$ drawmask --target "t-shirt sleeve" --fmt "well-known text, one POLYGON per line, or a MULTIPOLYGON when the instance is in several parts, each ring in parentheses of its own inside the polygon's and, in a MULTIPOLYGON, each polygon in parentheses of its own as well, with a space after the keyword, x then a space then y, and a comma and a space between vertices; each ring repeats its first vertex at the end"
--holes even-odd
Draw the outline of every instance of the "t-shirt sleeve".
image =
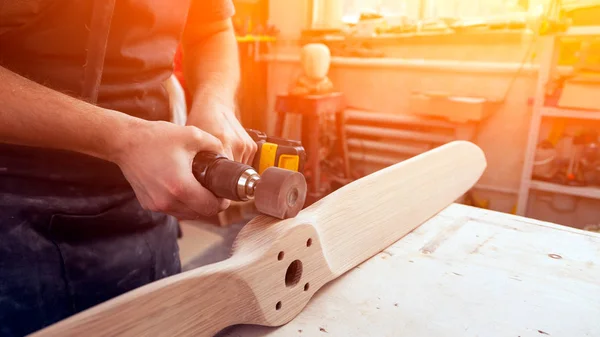
POLYGON ((227 19, 231 17, 235 14, 235 8, 232 0, 192 0, 190 11, 193 17, 198 20, 206 21, 206 22, 223 20, 227 19))

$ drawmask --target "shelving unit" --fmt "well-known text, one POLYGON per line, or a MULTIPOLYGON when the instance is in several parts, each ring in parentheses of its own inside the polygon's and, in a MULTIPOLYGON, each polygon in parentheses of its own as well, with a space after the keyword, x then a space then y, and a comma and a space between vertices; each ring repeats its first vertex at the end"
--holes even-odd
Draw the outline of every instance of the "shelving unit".
POLYGON ((600 111, 586 111, 571 109, 551 107, 543 107, 541 110, 541 116, 554 117, 569 118, 573 119, 596 120, 600 120, 600 111))
POLYGON ((562 185, 558 184, 535 180, 531 180, 530 184, 530 188, 536 190, 557 193, 575 196, 597 199, 600 199, 600 188, 594 187, 583 187, 562 185))
POLYGON ((543 47, 545 51, 541 59, 534 104, 527 145, 518 198, 516 214, 526 216, 530 191, 535 190, 594 199, 600 199, 600 187, 583 187, 569 186, 532 179, 533 165, 539 137, 540 126, 544 117, 551 118, 563 118, 587 120, 600 120, 600 111, 592 111, 560 108, 558 107, 544 106, 546 85, 556 68, 559 51, 556 47, 557 41, 563 38, 581 37, 600 37, 600 26, 591 26, 587 27, 574 27, 563 33, 542 37, 543 47))

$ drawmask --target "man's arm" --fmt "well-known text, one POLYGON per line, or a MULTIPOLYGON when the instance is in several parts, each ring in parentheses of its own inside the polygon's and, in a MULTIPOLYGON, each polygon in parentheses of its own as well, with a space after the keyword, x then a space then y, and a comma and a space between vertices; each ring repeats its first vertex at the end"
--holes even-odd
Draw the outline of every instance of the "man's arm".
MULTIPOLYGON (((240 79, 240 72, 237 42, 230 18, 209 20, 206 13, 206 4, 214 4, 214 2, 195 1, 190 10, 182 41, 184 65, 184 73, 189 90, 192 96, 192 104, 188 121, 188 125, 194 125, 214 135, 222 141, 228 155, 234 160, 245 163, 251 163, 256 151, 256 145, 249 136, 235 116, 236 96, 240 79)), ((220 1, 226 8, 232 4, 228 1, 220 1)), ((213 17, 226 16, 231 13, 220 14, 213 17)))
POLYGON ((184 56, 184 73, 189 90, 196 102, 204 99, 217 100, 234 112, 237 92, 240 79, 240 71, 237 42, 230 19, 206 23, 196 23, 193 11, 189 17, 183 37, 182 44, 184 56))
POLYGON ((191 163, 196 153, 203 150, 222 152, 223 148, 219 140, 195 127, 178 126, 172 123, 147 121, 118 112, 101 108, 53 90, 0 67, 0 142, 38 147, 68 150, 93 156, 117 163, 133 188, 142 206, 151 210, 168 213, 183 219, 196 218, 200 215, 211 215, 226 206, 224 202, 202 187, 192 174, 191 163))
POLYGON ((82 153, 110 161, 116 161, 122 148, 120 135, 128 132, 141 124, 142 120, 117 112, 103 109, 48 88, 14 73, 0 66, 0 135, 0 141, 6 143, 68 150, 82 153), (116 135, 112 130, 121 130, 116 135))

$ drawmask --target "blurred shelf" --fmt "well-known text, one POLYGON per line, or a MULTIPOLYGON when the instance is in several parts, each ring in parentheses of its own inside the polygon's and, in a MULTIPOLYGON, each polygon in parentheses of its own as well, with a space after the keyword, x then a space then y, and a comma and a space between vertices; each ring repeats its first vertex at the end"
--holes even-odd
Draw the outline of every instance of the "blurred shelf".
POLYGON ((560 34, 558 35, 562 37, 589 36, 600 36, 600 26, 573 26, 569 28, 568 28, 566 32, 560 34))
POLYGON ((541 112, 542 116, 546 116, 559 117, 579 119, 600 120, 600 111, 586 110, 570 109, 566 108, 550 107, 542 107, 541 112))
POLYGON ((591 120, 600 120, 600 111, 591 111, 543 106, 543 101, 546 95, 546 86, 548 82, 556 73, 561 52, 560 45, 560 38, 569 37, 593 37, 600 36, 600 26, 576 26, 570 28, 565 32, 543 37, 540 42, 541 51, 540 56, 540 65, 534 102, 525 155, 519 190, 516 212, 517 215, 526 216, 530 190, 537 190, 596 199, 600 199, 600 187, 580 187, 556 184, 541 181, 531 180, 536 152, 539 140, 540 126, 542 122, 542 117, 547 116, 591 120))
POLYGON ((247 35, 243 36, 236 36, 236 40, 239 42, 273 42, 277 39, 273 36, 253 35, 247 35))
POLYGON ((556 193, 569 195, 589 198, 596 199, 600 199, 600 187, 581 187, 564 185, 553 183, 536 180, 532 180, 530 183, 530 188, 536 190, 556 193))

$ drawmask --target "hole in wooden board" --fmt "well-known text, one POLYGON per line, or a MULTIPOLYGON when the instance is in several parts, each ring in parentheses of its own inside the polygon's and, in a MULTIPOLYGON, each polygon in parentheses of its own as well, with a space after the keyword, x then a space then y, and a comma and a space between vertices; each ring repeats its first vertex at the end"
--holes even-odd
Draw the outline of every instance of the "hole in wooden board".
POLYGON ((293 260, 295 261, 291 262, 287 269, 285 276, 285 285, 288 287, 292 287, 296 285, 300 280, 302 275, 302 262, 299 260, 293 260))
POLYGON ((308 291, 309 289, 309 283, 306 283, 304 286, 304 291, 308 291))
POLYGON ((277 258, 279 259, 277 260, 282 260, 284 257, 284 252, 282 251, 280 251, 277 258))
POLYGON ((309 247, 312 245, 312 240, 313 239, 309 238, 306 243, 306 246, 309 247))
POLYGON ((278 302, 277 302, 276 306, 276 310, 280 310, 282 306, 282 302, 280 301, 278 302))

